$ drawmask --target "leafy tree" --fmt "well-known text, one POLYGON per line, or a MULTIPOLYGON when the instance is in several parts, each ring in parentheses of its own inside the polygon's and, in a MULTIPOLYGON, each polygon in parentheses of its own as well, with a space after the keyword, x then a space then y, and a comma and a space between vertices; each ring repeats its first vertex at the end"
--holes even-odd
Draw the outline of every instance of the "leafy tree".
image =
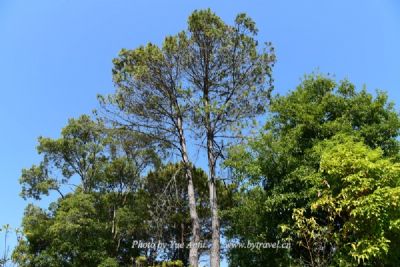
POLYGON ((295 223, 291 226, 281 225, 291 236, 293 240, 306 252, 300 258, 302 262, 310 266, 326 266, 332 264, 342 266, 357 266, 361 264, 371 266, 397 266, 400 260, 400 256, 398 252, 400 212, 398 205, 400 194, 400 163, 390 158, 384 158, 382 148, 371 149, 360 140, 346 135, 338 135, 317 145, 315 149, 320 158, 320 167, 318 172, 309 174, 320 183, 317 198, 311 202, 311 207, 308 211, 303 208, 295 209, 293 215, 295 223))
POLYGON ((267 101, 272 87, 271 69, 275 59, 273 51, 269 44, 261 51, 255 38, 257 34, 257 29, 253 20, 244 14, 238 14, 232 26, 226 24, 216 15, 208 9, 193 12, 188 21, 188 29, 187 33, 188 43, 186 57, 185 80, 193 89, 192 96, 193 102, 192 107, 194 128, 200 140, 205 140, 208 162, 209 178, 210 203, 212 214, 212 244, 210 256, 210 266, 215 267, 220 266, 220 224, 218 210, 216 187, 216 163, 223 153, 228 139, 238 137, 238 132, 232 130, 236 127, 241 128, 243 123, 263 112, 263 108, 267 101))
MULTIPOLYGON (((95 258, 93 249, 89 249, 88 243, 91 241, 87 238, 90 230, 94 230, 89 223, 91 219, 83 217, 86 215, 93 216, 93 214, 86 213, 87 204, 88 199, 85 200, 82 207, 70 207, 70 199, 74 200, 74 198, 67 198, 62 204, 67 204, 63 209, 64 215, 57 217, 57 223, 55 223, 55 218, 45 211, 30 204, 26 210, 22 225, 25 236, 25 238, 20 240, 18 245, 13 253, 13 260, 20 266, 78 266, 78 264, 90 264, 86 266, 97 266, 98 261, 101 261, 101 257, 95 258), (71 217, 71 222, 64 224, 67 221, 59 222, 63 218, 67 219, 70 217, 64 217, 66 211, 71 217), (84 234, 80 239, 74 231, 79 232, 84 229, 84 234), (86 221, 86 225, 81 226, 76 222, 79 220, 86 221), (88 249, 87 253, 75 253, 81 249, 88 249), (60 232, 67 229, 67 233, 60 232), (84 242, 81 247, 80 241, 84 242), (65 242, 61 241, 65 238, 65 242), (81 240, 86 237, 86 240, 81 240)), ((102 251, 104 247, 96 248, 96 252, 102 251)), ((76 206, 76 202, 71 204, 76 206)), ((98 235, 100 233, 94 232, 98 235)))
POLYGON ((60 198, 46 211, 30 205, 27 208, 23 223, 24 238, 20 239, 18 245, 13 254, 14 261, 23 266, 95 266, 108 257, 114 258, 121 262, 130 262, 132 257, 140 255, 139 250, 134 251, 131 247, 133 238, 148 238, 138 233, 143 233, 141 223, 145 216, 146 207, 134 199, 134 195, 140 187, 142 171, 151 166, 158 166, 159 159, 149 146, 145 138, 120 131, 106 129, 101 122, 94 122, 87 116, 82 116, 78 119, 71 119, 62 132, 62 137, 58 139, 39 138, 38 152, 44 156, 42 162, 28 170, 23 170, 20 181, 22 185, 22 197, 39 199, 53 190, 59 192, 60 198), (120 222, 132 220, 131 224, 120 226, 120 222), (120 211, 130 209, 128 216, 120 211), (71 184, 77 179, 78 184, 71 184), (73 185, 69 190, 65 187, 73 185))
MULTIPOLYGON (((241 184, 241 193, 236 196, 238 203, 227 215, 231 223, 227 233, 230 237, 246 240, 263 242, 281 237, 279 226, 284 224, 293 227, 294 223, 292 218, 294 209, 304 209, 307 215, 313 202, 317 199, 321 185, 329 182, 320 177, 319 172, 322 157, 315 150, 316 146, 325 140, 341 133, 359 138, 371 149, 381 149, 384 157, 397 157, 399 148, 397 139, 400 121, 392 103, 388 103, 386 94, 378 91, 375 98, 364 89, 358 92, 350 82, 344 81, 337 83, 328 77, 313 75, 307 77, 297 88, 286 96, 277 96, 271 99, 270 113, 264 129, 259 136, 250 140, 247 145, 238 146, 231 150, 229 159, 225 163, 232 167, 236 176, 241 184), (254 215, 248 217, 249 211, 255 211, 254 215)), ((286 265, 290 259, 307 258, 303 249, 295 246, 289 251, 282 250, 274 251, 231 251, 232 264, 274 266, 286 265)))
MULTIPOLYGON (((136 222, 142 219, 143 213, 140 213, 139 206, 135 211, 136 218, 127 228, 134 233, 130 235, 119 235, 117 240, 112 230, 112 214, 108 204, 100 194, 94 193, 89 194, 79 191, 68 194, 51 205, 48 211, 44 210, 32 205, 27 206, 22 225, 24 237, 20 239, 18 245, 13 253, 13 260, 20 266, 97 266, 103 262, 112 258, 123 266, 128 265, 132 257, 139 256, 142 251, 131 246, 133 238, 146 238, 140 231, 140 225, 136 222)), ((120 216, 116 220, 119 224, 120 216)), ((118 230, 122 232, 128 229, 118 230)))
MULTIPOLYGON (((114 59, 113 77, 117 90, 115 94, 108 97, 100 97, 100 101, 107 112, 107 117, 118 127, 125 128, 137 133, 143 134, 152 139, 165 148, 170 148, 178 151, 182 162, 185 167, 189 200, 190 213, 192 224, 192 243, 196 244, 200 242, 200 226, 196 206, 194 183, 189 160, 185 130, 185 121, 188 115, 186 101, 189 92, 183 85, 181 81, 184 54, 183 49, 186 45, 186 40, 173 36, 165 38, 162 48, 150 43, 133 50, 122 49, 118 58, 114 59)), ((198 266, 198 251, 197 246, 193 245, 190 251, 190 264, 194 267, 198 266)))
MULTIPOLYGON (((54 190, 58 191, 60 197, 45 210, 31 204, 26 209, 22 225, 22 235, 12 256, 13 260, 20 266, 108 266, 131 266, 139 255, 146 256, 148 264, 155 264, 162 259, 167 260, 179 260, 187 265, 189 260, 187 245, 190 241, 191 225, 188 206, 189 198, 187 190, 186 164, 171 164, 163 165, 150 140, 144 136, 119 129, 106 129, 101 122, 95 122, 86 116, 76 119, 71 119, 62 132, 62 137, 58 139, 40 138, 38 149, 43 154, 42 169, 38 173, 23 171, 21 181, 23 188, 23 196, 38 199, 54 190), (162 241, 168 243, 172 240, 186 245, 184 249, 176 248, 155 251, 151 248, 139 248, 132 245, 135 240, 150 242, 162 241), (75 180, 79 181, 68 191, 64 187, 75 180), (81 167, 83 171, 68 172, 77 169, 81 167), (75 135, 68 135, 73 128, 75 135), (85 186, 90 184, 90 190, 85 186), (86 184, 88 178, 91 182, 86 184)), ((201 169, 190 166, 190 171, 193 175, 196 188, 195 194, 199 201, 200 219, 208 225, 209 209, 207 198, 207 177, 201 169)), ((201 235, 208 236, 206 228, 202 228, 201 235)), ((229 195, 224 194, 221 199, 228 199, 229 195)))
POLYGON ((88 116, 84 115, 77 119, 71 119, 68 124, 62 131, 60 139, 54 139, 39 137, 38 153, 43 155, 43 159, 38 166, 35 165, 28 169, 23 169, 20 181, 23 187, 21 195, 25 198, 29 197, 40 199, 42 195, 48 195, 50 190, 56 190, 62 198, 61 186, 69 183, 70 178, 75 175, 79 176, 81 183, 84 192, 92 192, 94 181, 100 170, 96 166, 106 159, 103 153, 106 139, 102 124, 94 122, 88 116), (58 170, 58 173, 52 172, 53 169, 58 170), (57 177, 60 173, 62 177, 57 177))
MULTIPOLYGON (((237 133, 233 134, 233 129, 260 114, 272 88, 271 69, 275 59, 273 52, 268 43, 262 52, 255 39, 257 32, 254 22, 244 14, 239 14, 232 26, 226 24, 210 10, 194 11, 188 21, 188 29, 173 36, 168 36, 160 47, 150 43, 133 50, 121 50, 119 57, 114 60, 113 76, 117 89, 116 94, 107 98, 101 97, 101 101, 112 121, 135 132, 143 133, 161 143, 179 151, 182 161, 190 171, 185 132, 189 126, 199 140, 205 139, 209 170, 209 178, 210 202, 212 214, 212 233, 211 266, 219 266, 220 258, 220 225, 218 213, 216 186, 216 164, 225 149, 223 139, 239 137, 237 133)), ((200 226, 196 213, 192 177, 188 171, 188 188, 192 218, 193 241, 198 243, 200 226)), ((191 265, 197 266, 198 252, 192 248, 191 265)))
MULTIPOLYGON (((23 266, 96 266, 116 262, 121 266, 128 266, 138 255, 146 255, 148 264, 154 264, 160 260, 179 260, 187 265, 189 253, 186 246, 190 241, 190 220, 187 202, 186 182, 183 165, 168 165, 151 172, 143 178, 140 186, 126 198, 120 197, 118 191, 84 193, 80 190, 66 195, 57 202, 51 205, 50 210, 46 211, 32 205, 27 207, 23 222, 24 238, 20 240, 18 245, 13 254, 14 261, 23 266), (168 244, 172 241, 186 245, 183 249, 178 247, 162 250, 142 249, 131 246, 134 240, 140 240, 144 242, 163 242, 168 244)), ((195 186, 202 191, 197 193, 202 204, 199 210, 202 220, 207 221, 209 214, 209 209, 207 199, 207 176, 199 169, 193 169, 193 174, 199 184, 195 186)), ((202 231, 203 235, 207 235, 207 231, 202 231)))
POLYGON ((15 233, 18 238, 19 234, 19 230, 17 227, 16 229, 12 228, 9 224, 6 224, 0 227, 0 235, 3 247, 0 246, 1 249, 2 247, 2 250, 0 250, 0 266, 3 267, 12 266, 11 262, 10 253, 10 249, 8 241, 9 241, 10 234, 15 233))

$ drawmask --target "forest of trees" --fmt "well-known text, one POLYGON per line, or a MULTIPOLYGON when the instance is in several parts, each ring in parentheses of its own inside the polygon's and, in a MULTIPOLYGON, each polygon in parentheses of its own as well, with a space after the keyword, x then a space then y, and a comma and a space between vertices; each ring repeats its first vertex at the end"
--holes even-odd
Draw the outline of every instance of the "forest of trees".
MULTIPOLYGON (((372 94, 365 89, 359 90, 348 80, 337 81, 328 75, 318 74, 306 75, 297 87, 282 96, 274 92, 273 68, 276 60, 272 43, 258 41, 256 23, 245 14, 238 14, 232 24, 228 24, 210 10, 198 10, 189 16, 187 29, 175 35, 167 36, 161 46, 150 43, 131 50, 123 48, 113 62, 112 75, 116 90, 109 95, 98 95, 100 109, 92 114, 70 119, 58 138, 39 137, 37 150, 41 157, 40 163, 24 169, 20 178, 22 198, 39 200, 50 195, 56 199, 46 208, 30 204, 26 207, 16 246, 12 252, 1 255, 0 266, 46 267, 179 266, 199 267, 205 258, 210 267, 219 267, 224 256, 231 267, 264 266, 400 266, 400 145, 399 141, 400 117, 384 91, 372 94), (275 248, 224 247, 229 241, 239 244, 288 243, 289 247, 275 248), (151 244, 181 244, 185 246, 139 246, 140 242, 151 244), (200 155, 205 166, 195 166, 194 154, 200 155)), ((6 226, 2 231, 11 232, 6 226)))

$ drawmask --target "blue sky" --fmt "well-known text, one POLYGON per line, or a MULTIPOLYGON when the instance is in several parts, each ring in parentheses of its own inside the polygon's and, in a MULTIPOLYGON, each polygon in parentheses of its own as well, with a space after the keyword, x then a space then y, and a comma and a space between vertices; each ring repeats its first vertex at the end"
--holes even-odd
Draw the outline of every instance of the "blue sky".
POLYGON ((113 92, 111 77, 111 61, 121 48, 133 48, 147 42, 160 43, 165 35, 173 34, 185 28, 188 15, 195 9, 210 8, 228 22, 232 21, 237 13, 246 11, 256 22, 259 29, 259 41, 272 41, 276 51, 278 61, 274 70, 276 92, 283 93, 295 87, 304 74, 317 70, 323 73, 332 73, 339 79, 348 78, 360 88, 364 84, 372 91, 378 88, 388 91, 391 100, 400 103, 400 1, 357 0, 353 1, 264 1, 205 1, 193 1, 161 0, 157 1, 113 0, 39 0, 33 1, 11 0, 0 0, 0 140, 1 144, 0 165, 0 225, 7 223, 19 227, 24 208, 28 203, 18 196, 20 189, 18 182, 21 168, 30 166, 40 160, 35 151, 37 136, 57 137, 68 118, 91 112, 97 105, 96 94, 113 92))

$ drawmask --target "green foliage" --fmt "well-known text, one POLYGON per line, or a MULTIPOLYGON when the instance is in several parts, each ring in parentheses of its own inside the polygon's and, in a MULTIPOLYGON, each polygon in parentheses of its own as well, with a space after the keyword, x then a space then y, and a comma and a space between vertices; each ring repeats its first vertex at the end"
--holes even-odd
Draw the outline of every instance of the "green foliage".
MULTIPOLYGON (((181 171, 175 178, 176 186, 170 188, 171 179, 168 175, 182 168, 178 165, 169 165, 144 177, 142 187, 128 195, 122 196, 113 192, 89 193, 84 193, 80 190, 74 193, 68 194, 51 205, 48 212, 32 205, 27 206, 22 225, 23 235, 13 253, 13 260, 22 266, 128 266, 131 262, 131 258, 142 254, 147 255, 150 263, 156 262, 154 256, 148 249, 132 247, 132 242, 137 239, 147 243, 156 240, 168 243, 172 240, 188 245, 190 238, 190 221, 188 212, 186 191, 184 185, 185 178, 181 171), (179 193, 178 198, 170 202, 169 193, 175 193, 175 189, 179 193)), ((188 257, 188 249, 165 249, 156 250, 158 256, 187 263, 188 257)), ((198 188, 203 188, 200 194, 205 200, 207 193, 206 188, 207 178, 200 169, 195 172, 197 182, 203 185, 198 188)), ((207 214, 208 210, 205 205, 202 209, 202 217, 207 214)), ((169 263, 165 266, 180 266, 169 263)), ((208 202, 203 201, 203 206, 208 202)))
POLYGON ((186 44, 185 35, 182 33, 175 36, 166 37, 161 48, 151 43, 132 50, 122 49, 118 57, 113 60, 113 77, 116 87, 115 94, 107 96, 99 96, 100 103, 110 116, 114 124, 144 134, 154 142, 158 143, 163 149, 179 149, 184 120, 188 116, 187 109, 187 101, 190 96, 190 90, 183 87, 180 78, 182 76, 184 48, 186 44))
MULTIPOLYGON (((381 148, 372 149, 351 137, 339 135, 328 141, 321 143, 318 149, 321 154, 320 170, 321 180, 319 197, 311 202, 311 208, 307 216, 304 209, 295 209, 293 215, 294 223, 293 228, 294 240, 308 251, 310 264, 314 266, 326 266, 326 262, 335 262, 340 265, 347 266, 357 266, 361 263, 374 266, 379 263, 396 264, 387 260, 387 255, 399 254, 395 248, 398 241, 392 233, 400 230, 396 226, 400 218, 400 211, 398 207, 398 202, 400 195, 400 163, 384 157, 381 148)), ((290 231, 290 226, 285 229, 290 231)))
POLYGON ((98 267, 118 267, 120 266, 117 260, 113 258, 108 258, 106 259, 102 262, 101 263, 98 267))
POLYGON ((58 184, 56 180, 49 177, 48 176, 47 166, 47 162, 44 161, 39 164, 39 166, 35 166, 35 165, 28 169, 23 169, 22 174, 20 179, 20 183, 23 184, 21 195, 25 200, 28 196, 36 199, 40 199, 42 195, 49 195, 49 191, 58 189, 58 184))
POLYGON ((226 24, 209 9, 194 11, 188 19, 188 29, 172 36, 167 36, 161 46, 150 43, 132 50, 122 49, 118 57, 113 60, 113 78, 117 89, 115 94, 107 96, 98 96, 102 105, 111 115, 114 122, 150 136, 166 147, 179 149, 178 141, 182 128, 189 127, 200 135, 204 133, 204 127, 211 128, 215 140, 249 123, 249 119, 263 113, 272 89, 272 70, 275 60, 274 51, 270 43, 266 43, 265 47, 261 47, 256 39, 257 29, 253 20, 243 13, 237 15, 233 25, 226 24))
MULTIPOLYGON (((358 190, 370 194, 374 188, 372 180, 376 182, 377 178, 388 179, 388 175, 393 175, 389 188, 395 188, 395 175, 399 145, 396 139, 399 130, 400 120, 392 105, 388 103, 386 94, 378 91, 375 98, 365 90, 357 92, 352 84, 345 80, 338 84, 329 78, 321 76, 308 76, 297 89, 286 96, 276 96, 271 101, 269 118, 261 134, 244 145, 232 149, 226 165, 233 167, 235 176, 241 185, 240 193, 236 196, 238 202, 237 207, 227 213, 232 225, 227 232, 229 236, 254 241, 276 240, 283 237, 279 227, 295 229, 295 218, 303 229, 307 224, 311 232, 318 233, 313 242, 320 245, 323 232, 337 233, 342 227, 330 229, 328 224, 320 223, 327 220, 325 211, 319 211, 316 217, 309 216, 315 201, 324 195, 323 189, 330 189, 335 195, 343 190, 344 194, 356 196, 356 191, 345 190, 358 190), (249 213, 247 209, 258 211, 252 220, 235 220, 235 216, 244 217, 249 213), (381 163, 373 169, 376 174, 369 173, 365 176, 359 176, 362 172, 372 171, 371 164, 376 161, 381 163), (353 136, 354 145, 344 138, 334 136, 353 136), (324 140, 330 140, 336 144, 329 147, 324 140), (347 175, 345 180, 338 179, 342 175, 347 175), (355 186, 346 187, 344 181, 355 186), (342 182, 333 183, 333 177, 342 182), (344 148, 334 153, 333 149, 344 148), (292 214, 297 208, 299 213, 292 214)), ((253 258, 258 258, 257 264, 267 266, 277 266, 288 259, 301 259, 310 264, 310 254, 300 245, 292 247, 291 251, 265 251, 265 258, 254 252, 247 253, 231 252, 231 258, 242 264, 254 263, 253 258), (267 258, 274 258, 276 262, 268 262, 267 258)), ((373 216, 383 216, 382 206, 377 206, 374 213, 368 213, 370 222, 368 230, 372 230, 373 216)), ((379 258, 388 245, 384 245, 384 239, 380 239, 381 250, 372 252, 379 258)), ((335 257, 339 254, 344 258, 349 255, 350 251, 344 252, 335 245, 335 257)), ((357 208, 353 213, 366 215, 365 206, 357 208)), ((363 237, 367 238, 372 232, 365 232, 357 238, 361 241, 363 237)), ((332 253, 320 251, 322 256, 329 258, 332 253)), ((387 197, 396 191, 387 194, 383 188, 379 192, 387 197)), ((386 236, 393 228, 382 228, 386 236)), ((386 259, 394 256, 394 251, 385 255, 386 259)), ((394 240, 391 244, 398 244, 398 240, 394 240)), ((365 248, 366 243, 359 246, 365 248)), ((327 261, 321 261, 322 266, 327 261)), ((344 217, 345 222, 350 218, 344 217)))
POLYGON ((23 169, 20 181, 22 185, 22 190, 21 194, 23 198, 31 198, 40 199, 43 194, 48 195, 50 190, 57 190, 61 195, 61 184, 67 184, 71 177, 75 175, 79 176, 81 181, 82 187, 85 192, 90 192, 93 188, 94 179, 98 176, 96 165, 105 160, 103 152, 105 141, 105 133, 104 128, 101 122, 97 123, 92 120, 88 116, 84 115, 77 119, 71 119, 68 124, 61 132, 62 137, 58 139, 54 139, 39 137, 38 153, 43 155, 43 161, 37 166, 33 166, 29 169, 23 169), (56 177, 60 173, 62 178, 56 177), (55 168, 59 172, 53 172, 55 168))
POLYGON ((254 21, 243 12, 237 15, 233 25, 226 24, 214 13, 210 9, 194 11, 189 18, 188 22, 186 55, 185 60, 185 77, 193 92, 192 101, 195 105, 190 109, 194 114, 193 123, 199 127, 199 131, 204 131, 206 127, 215 137, 215 141, 220 136, 228 134, 232 135, 232 130, 239 130, 245 125, 249 123, 249 118, 253 118, 262 113, 272 90, 272 70, 275 60, 274 51, 270 43, 265 43, 265 47, 260 46, 256 39, 258 31, 254 21))
MULTIPOLYGON (((108 97, 100 96, 100 102, 114 124, 146 135, 165 148, 174 149, 180 154, 184 163, 190 166, 187 154, 186 142, 188 138, 185 134, 188 130, 196 133, 195 140, 206 140, 210 172, 210 191, 214 191, 217 162, 225 152, 226 145, 241 137, 241 130, 256 117, 264 112, 272 89, 272 70, 275 60, 274 52, 270 42, 260 46, 256 39, 257 29, 253 20, 244 14, 238 14, 232 26, 227 24, 209 9, 195 11, 189 16, 187 29, 175 35, 166 37, 160 46, 150 43, 131 50, 122 49, 118 57, 113 60, 113 77, 116 87, 116 92, 108 97)), ((218 254, 219 224, 217 203, 214 192, 210 195, 214 246, 215 250, 212 255, 218 254)), ((197 218, 192 218, 194 233, 193 241, 197 239, 196 230, 197 218)), ((196 210, 189 213, 196 217, 196 210)), ((195 208, 194 202, 189 206, 195 208)))
POLYGON ((78 192, 59 200, 56 207, 54 207, 48 212, 32 205, 27 206, 22 225, 24 237, 19 243, 13 253, 13 260, 21 266, 96 266, 112 251, 112 247, 113 240, 106 226, 106 223, 102 217, 94 196, 78 192))
MULTIPOLYGON (((117 89, 115 94, 99 98, 104 110, 113 116, 108 124, 85 115, 70 120, 57 139, 40 137, 37 149, 42 158, 38 164, 23 170, 21 175, 22 197, 38 200, 56 191, 60 197, 45 210, 30 203, 26 208, 17 245, 12 254, 12 260, 20 266, 138 266, 188 266, 189 248, 139 248, 132 246, 133 241, 190 243, 194 236, 190 228, 200 219, 202 240, 219 239, 219 220, 213 196, 207 191, 214 183, 218 159, 224 154, 226 145, 241 136, 242 130, 269 109, 267 121, 261 133, 230 149, 225 165, 233 170, 234 180, 228 185, 215 181, 225 237, 242 242, 274 242, 279 239, 292 242, 292 249, 254 250, 235 248, 228 251, 230 266, 400 266, 400 260, 400 165, 398 136, 400 127, 400 118, 384 92, 377 91, 374 97, 364 89, 358 92, 348 80, 337 82, 321 75, 310 75, 293 91, 284 96, 271 97, 275 56, 270 43, 261 48, 256 39, 258 31, 254 21, 245 14, 239 14, 230 26, 210 10, 193 11, 189 18, 187 30, 165 38, 161 46, 150 43, 132 50, 122 49, 118 57, 113 60, 113 79, 117 89), (189 163, 185 130, 207 141, 210 177, 189 163), (163 158, 172 150, 180 152, 182 163, 164 163, 163 158), (188 196, 188 185, 193 180, 195 196, 188 196)), ((0 260, 0 266, 9 261, 7 253, 0 260)), ((10 230, 7 226, 3 231, 8 234, 10 230)))
POLYGON ((176 260, 178 261, 167 261, 159 263, 152 264, 148 264, 147 261, 146 257, 142 256, 138 257, 137 257, 135 261, 137 267, 182 267, 184 266, 182 262, 183 261, 176 260))
MULTIPOLYGON (((21 266, 94 266, 111 264, 117 260, 117 264, 125 265, 132 263, 131 257, 149 253, 146 249, 132 248, 133 240, 153 240, 159 237, 152 227, 157 218, 151 212, 157 204, 156 200, 161 196, 161 190, 166 187, 170 178, 167 170, 160 176, 164 179, 154 179, 154 173, 146 177, 143 173, 153 167, 163 173, 162 168, 170 168, 161 166, 159 155, 146 137, 120 129, 106 129, 101 122, 95 122, 85 115, 77 119, 71 119, 59 139, 39 138, 38 152, 44 156, 40 164, 22 172, 21 183, 23 187, 22 196, 38 199, 54 190, 59 192, 60 198, 46 210, 28 204, 22 224, 22 237, 13 253, 13 260, 21 266), (78 180, 73 191, 67 189, 71 182, 78 180)), ((181 221, 187 222, 187 212, 185 195, 178 195, 182 205, 177 207, 165 206, 170 213, 163 214, 164 223, 172 229, 181 221)), ((204 179, 197 179, 197 183, 206 183, 205 175, 198 169, 194 174, 204 179)), ((184 177, 181 171, 178 176, 181 191, 184 184, 184 177)), ((171 255, 184 261, 188 259, 186 254, 171 255)), ((187 226, 183 234, 186 243, 190 228, 187 226)), ((169 238, 177 239, 178 232, 171 231, 169 238)), ((206 191, 203 184, 202 193, 203 197, 206 191)))
MULTIPOLYGON (((13 260, 21 266, 126 266, 132 263, 132 258, 141 255, 146 255, 150 263, 155 262, 156 256, 188 263, 188 250, 176 248, 156 251, 131 246, 134 240, 146 242, 158 240, 168 243, 172 240, 186 245, 190 242, 191 225, 188 206, 187 183, 183 164, 172 164, 162 165, 155 150, 145 137, 119 129, 107 129, 101 124, 94 123, 84 116, 77 120, 71 120, 62 132, 62 137, 58 139, 40 138, 38 149, 44 158, 40 165, 23 171, 21 182, 23 186, 23 196, 38 199, 56 189, 60 194, 60 198, 45 210, 31 204, 27 206, 22 225, 22 235, 12 255, 13 260), (75 174, 81 179, 72 192, 61 193, 75 174), (61 175, 56 180, 54 176, 49 173, 61 175)), ((199 197, 200 219, 206 223, 208 214, 207 197, 207 177, 202 170, 193 167, 192 171, 196 187, 196 193, 199 197)), ((208 232, 203 230, 202 235, 206 238, 208 232)))

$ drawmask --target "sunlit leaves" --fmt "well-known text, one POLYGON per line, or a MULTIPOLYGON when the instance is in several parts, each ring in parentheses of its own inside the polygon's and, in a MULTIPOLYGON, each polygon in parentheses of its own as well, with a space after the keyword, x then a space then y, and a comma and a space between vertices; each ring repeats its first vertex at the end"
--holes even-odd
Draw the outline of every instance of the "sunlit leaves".
MULTIPOLYGON (((379 91, 374 96, 365 90, 356 91, 354 85, 347 81, 336 82, 329 78, 321 75, 310 75, 294 90, 285 95, 272 98, 268 120, 263 130, 258 137, 250 140, 248 145, 232 149, 226 164, 234 169, 234 174, 249 192, 258 192, 262 187, 265 191, 262 197, 256 197, 250 193, 238 195, 238 200, 241 205, 231 210, 231 214, 247 214, 245 205, 259 205, 257 222, 263 221, 262 225, 247 225, 257 230, 256 235, 242 231, 240 222, 234 222, 230 231, 234 237, 238 236, 245 239, 256 240, 264 235, 270 238, 284 237, 292 230, 292 235, 286 236, 294 242, 304 242, 304 239, 295 239, 304 234, 317 239, 313 241, 317 244, 324 242, 326 251, 312 249, 305 252, 304 246, 295 246, 290 253, 291 259, 301 259, 303 264, 311 264, 310 251, 323 264, 333 260, 340 265, 357 264, 358 260, 372 262, 385 259, 398 263, 398 254, 395 249, 399 242, 399 235, 397 231, 399 211, 398 206, 399 166, 398 157, 399 145, 396 139, 399 131, 400 120, 392 104, 388 102, 386 94, 379 91), (369 248, 366 242, 356 245, 365 238, 375 240, 375 244, 369 248), (303 210, 302 214, 292 214, 296 210, 303 210), (274 230, 283 227, 284 233, 274 230), (353 249, 352 243, 357 249, 353 249)), ((271 264, 268 260, 262 261, 260 255, 240 255, 241 262, 251 262, 250 258, 257 257, 262 265, 271 264)), ((283 253, 269 256, 284 261, 287 255, 283 253)))

